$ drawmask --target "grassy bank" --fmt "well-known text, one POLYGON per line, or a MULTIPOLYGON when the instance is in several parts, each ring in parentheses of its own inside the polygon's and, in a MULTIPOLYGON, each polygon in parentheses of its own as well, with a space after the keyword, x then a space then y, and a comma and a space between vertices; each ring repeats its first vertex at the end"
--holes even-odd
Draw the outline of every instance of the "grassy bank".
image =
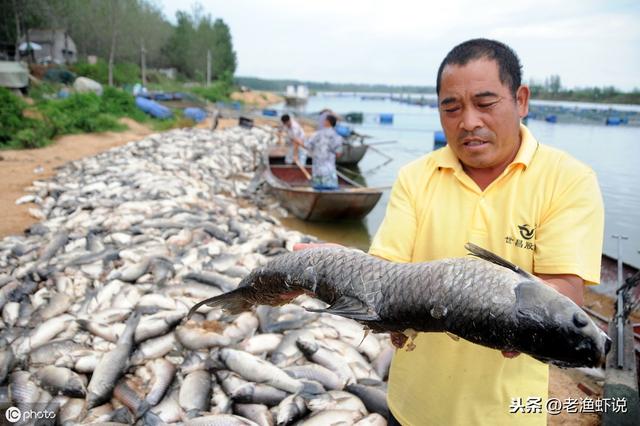
POLYGON ((130 117, 138 121, 144 121, 148 119, 135 105, 134 97, 120 90, 107 87, 102 96, 91 93, 82 93, 72 94, 63 99, 47 99, 43 89, 36 93, 31 105, 4 88, 0 88, 0 129, 0 148, 34 148, 46 146, 57 136, 67 134, 125 130, 127 127, 118 122, 119 117, 130 117))
POLYGON ((111 87, 105 87, 102 96, 91 93, 73 93, 61 100, 54 96, 63 86, 52 84, 44 84, 31 91, 31 103, 27 102, 6 89, 0 87, 0 149, 36 148, 46 146, 58 135, 124 130, 128 128, 117 120, 122 117, 128 117, 160 131, 178 127, 192 127, 196 122, 182 116, 182 110, 174 109, 172 118, 164 120, 154 119, 137 108, 134 97, 125 91, 111 87))

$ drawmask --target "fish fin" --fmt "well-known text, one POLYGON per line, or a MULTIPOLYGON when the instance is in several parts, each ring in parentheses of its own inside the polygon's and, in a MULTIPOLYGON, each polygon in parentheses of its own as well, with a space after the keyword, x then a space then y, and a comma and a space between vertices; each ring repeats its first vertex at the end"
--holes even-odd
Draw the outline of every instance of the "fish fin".
POLYGON ((233 291, 204 300, 198 303, 192 307, 187 315, 186 320, 190 319, 193 314, 202 306, 206 305, 215 308, 220 308, 231 314, 237 314, 249 310, 253 305, 253 303, 249 301, 248 297, 251 291, 251 287, 240 287, 233 291))
POLYGON ((470 252, 470 254, 484 260, 498 265, 513 271, 523 276, 531 279, 533 275, 511 262, 488 250, 478 246, 470 242, 465 244, 465 248, 470 252))
POLYGON ((354 297, 343 295, 338 298, 332 305, 325 309, 315 309, 307 308, 307 312, 326 313, 337 315, 356 320, 369 321, 377 321, 381 319, 378 314, 372 311, 360 300, 354 297))
POLYGON ((370 332, 371 330, 370 328, 365 326, 364 329, 364 331, 362 339, 358 345, 357 347, 360 347, 370 332))

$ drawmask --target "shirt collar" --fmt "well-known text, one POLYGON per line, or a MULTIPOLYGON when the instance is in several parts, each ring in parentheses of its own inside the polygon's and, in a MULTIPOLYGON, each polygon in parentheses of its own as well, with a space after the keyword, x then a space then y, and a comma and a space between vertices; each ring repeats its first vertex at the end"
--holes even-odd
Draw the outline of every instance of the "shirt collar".
MULTIPOLYGON (((538 143, 526 126, 520 123, 520 131, 521 145, 513 161, 509 164, 509 168, 517 164, 522 164, 525 168, 528 167, 538 147, 538 143)), ((447 145, 434 153, 434 157, 437 167, 444 168, 450 168, 456 171, 463 170, 459 160, 451 148, 447 145)))

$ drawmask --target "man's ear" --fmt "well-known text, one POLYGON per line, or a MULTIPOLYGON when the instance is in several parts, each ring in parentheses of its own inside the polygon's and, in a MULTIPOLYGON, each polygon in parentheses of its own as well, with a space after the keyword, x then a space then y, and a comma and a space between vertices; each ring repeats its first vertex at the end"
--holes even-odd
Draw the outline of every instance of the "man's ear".
POLYGON ((529 107, 530 91, 529 87, 525 85, 521 85, 518 89, 516 93, 516 100, 518 108, 518 112, 521 119, 527 116, 529 107))

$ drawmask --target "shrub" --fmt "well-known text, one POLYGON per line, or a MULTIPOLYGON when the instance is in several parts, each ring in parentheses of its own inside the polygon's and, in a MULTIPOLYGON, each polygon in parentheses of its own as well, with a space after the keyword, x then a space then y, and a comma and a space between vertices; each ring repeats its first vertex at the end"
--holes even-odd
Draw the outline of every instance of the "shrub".
POLYGON ((24 116, 24 110, 27 106, 24 101, 6 89, 0 87, 0 147, 5 148, 31 148, 44 146, 49 143, 54 134, 52 127, 46 122, 39 119, 24 116))
POLYGON ((51 142, 52 130, 50 126, 40 120, 28 119, 30 127, 25 128, 17 132, 10 144, 13 148, 36 148, 45 146, 51 142))
POLYGON ((143 121, 146 119, 146 115, 136 106, 134 96, 122 90, 111 87, 106 87, 101 98, 101 102, 100 111, 103 113, 111 114, 117 117, 127 116, 139 121, 143 121))
POLYGON ((55 134, 65 134, 87 132, 95 132, 111 130, 119 130, 123 128, 117 121, 114 115, 104 113, 102 109, 101 97, 93 93, 76 93, 65 99, 44 101, 38 107, 53 128, 55 134))
MULTIPOLYGON (((100 59, 93 65, 86 62, 81 62, 74 64, 71 68, 77 75, 87 77, 104 84, 108 84, 108 63, 105 61, 100 59)), ((116 85, 132 84, 140 81, 141 76, 140 71, 140 67, 134 63, 124 62, 126 63, 118 63, 114 64, 113 78, 116 85)))
POLYGON ((234 89, 233 80, 227 72, 217 80, 209 87, 193 87, 190 91, 212 102, 224 101, 228 101, 230 96, 234 89))
POLYGON ((4 145, 9 143, 17 132, 24 127, 25 119, 22 114, 26 104, 22 99, 15 95, 5 88, 0 88, 0 145, 4 145))

